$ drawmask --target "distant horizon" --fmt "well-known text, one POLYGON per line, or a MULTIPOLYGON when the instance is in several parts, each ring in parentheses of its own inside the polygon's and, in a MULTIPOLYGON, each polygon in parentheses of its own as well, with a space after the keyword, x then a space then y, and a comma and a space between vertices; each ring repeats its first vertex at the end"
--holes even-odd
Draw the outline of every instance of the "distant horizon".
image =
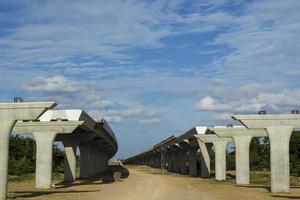
POLYGON ((22 97, 25 101, 36 100, 54 100, 58 104, 57 109, 83 109, 97 120, 105 118, 116 135, 119 143, 119 149, 116 157, 127 157, 154 145, 172 135, 179 135, 195 126, 202 125, 209 126, 236 123, 229 117, 234 114, 254 114, 261 110, 266 110, 269 114, 288 113, 294 109, 300 109, 300 11, 300 1, 294 0, 256 0, 252 1, 232 0, 206 0, 184 1, 179 0, 169 1, 162 0, 144 1, 129 0, 103 1, 95 0, 70 2, 53 0, 21 2, 16 0, 0 1, 0 102, 12 102, 14 97, 22 97))

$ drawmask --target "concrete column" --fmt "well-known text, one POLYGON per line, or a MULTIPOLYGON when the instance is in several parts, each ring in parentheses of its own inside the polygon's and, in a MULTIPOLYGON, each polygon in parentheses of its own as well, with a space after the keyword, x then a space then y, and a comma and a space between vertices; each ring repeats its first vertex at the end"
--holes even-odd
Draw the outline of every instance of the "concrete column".
POLYGON ((109 161, 108 157, 105 152, 104 152, 100 150, 98 154, 98 162, 99 160, 98 164, 97 169, 96 168, 97 173, 101 173, 105 171, 108 167, 108 159, 109 161))
POLYGON ((96 148, 95 151, 96 152, 95 157, 94 170, 95 174, 100 174, 103 170, 101 164, 102 166, 103 160, 102 153, 100 149, 98 148, 96 148))
POLYGON ((74 182, 76 179, 76 155, 77 141, 69 140, 65 140, 67 141, 63 141, 65 157, 64 160, 64 182, 74 182))
POLYGON ((5 121, 1 120, 0 123, 0 156, 1 160, 0 169, 0 200, 5 200, 7 196, 7 187, 8 169, 8 165, 9 145, 9 138, 14 125, 16 121, 14 120, 5 121))
POLYGON ((201 177, 207 178, 210 177, 210 159, 209 152, 211 148, 211 146, 210 144, 206 144, 200 141, 198 141, 199 146, 200 150, 200 157, 201 173, 201 177))
POLYGON ((89 176, 95 176, 96 174, 97 157, 98 156, 97 149, 94 145, 90 150, 90 154, 89 167, 89 176))
POLYGON ((199 149, 195 148, 189 148, 189 174, 191 176, 197 176, 197 150, 199 149))
POLYGON ((176 156, 175 152, 173 151, 169 152, 168 152, 166 156, 167 162, 168 163, 167 170, 171 171, 175 171, 174 165, 175 167, 175 161, 174 156, 176 156))
POLYGON ((158 168, 159 166, 159 158, 157 154, 155 156, 155 168, 158 168))
POLYGON ((289 145, 290 139, 293 129, 293 127, 289 126, 275 126, 273 127, 271 126, 266 128, 267 133, 269 137, 270 143, 270 151, 271 173, 271 191, 274 192, 289 192, 290 184, 290 180, 289 157, 289 145))
POLYGON ((179 155, 178 151, 172 151, 173 168, 173 171, 177 173, 180 173, 179 155))
POLYGON ((213 142, 214 147, 215 151, 215 179, 218 180, 226 180, 226 156, 228 141, 224 141, 220 140, 221 141, 217 141, 213 142))
POLYGON ((79 144, 80 154, 80 178, 84 178, 85 179, 89 177, 89 170, 90 160, 91 154, 90 156, 91 147, 91 143, 89 142, 85 142, 87 143, 81 143, 79 144))
POLYGON ((183 149, 179 150, 179 163, 180 173, 183 174, 187 174, 187 169, 186 162, 187 158, 186 160, 187 151, 183 149))
POLYGON ((160 157, 161 161, 160 159, 160 166, 163 173, 164 173, 166 168, 165 163, 165 150, 161 148, 161 152, 160 157))
POLYGON ((36 141, 36 172, 35 177, 36 183, 36 188, 43 189, 47 189, 51 188, 52 184, 52 162, 53 146, 53 142, 57 133, 55 132, 34 132, 33 135, 36 141))
POLYGON ((249 158, 249 151, 250 145, 252 138, 252 136, 240 135, 242 136, 233 136, 233 138, 235 145, 236 173, 236 183, 239 184, 249 184, 250 182, 250 172, 249 167, 250 169, 249 158))

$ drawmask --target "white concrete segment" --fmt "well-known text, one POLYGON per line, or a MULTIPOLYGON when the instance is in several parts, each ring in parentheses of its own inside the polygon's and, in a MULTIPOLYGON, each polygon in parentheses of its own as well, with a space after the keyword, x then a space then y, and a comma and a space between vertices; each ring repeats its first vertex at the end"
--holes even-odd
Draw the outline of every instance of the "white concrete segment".
POLYGON ((197 138, 198 141, 204 143, 211 143, 214 145, 215 151, 215 176, 216 180, 226 180, 226 157, 227 147, 228 143, 234 141, 230 138, 221 138, 216 135, 212 134, 208 134, 204 135, 196 135, 193 137, 197 138))
MULTIPOLYGON (((115 136, 113 132, 105 120, 103 119, 99 122, 97 122, 86 113, 83 110, 78 109, 74 110, 49 110, 45 113, 39 118, 39 124, 42 125, 52 124, 56 123, 57 133, 58 133, 55 139, 57 141, 61 141, 65 144, 70 140, 75 142, 77 144, 69 145, 65 146, 65 181, 70 182, 76 179, 75 174, 76 165, 74 152, 75 152, 76 146, 83 142, 89 145, 93 145, 92 142, 95 138, 104 141, 100 144, 96 144, 99 146, 99 151, 92 152, 94 160, 96 159, 100 161, 93 163, 89 162, 84 162, 92 157, 89 155, 91 152, 86 153, 84 150, 85 149, 81 144, 80 152, 81 156, 79 158, 83 160, 81 169, 82 171, 80 174, 82 178, 88 178, 88 173, 90 175, 91 169, 95 172, 103 171, 106 166, 107 169, 107 164, 109 159, 115 154, 118 148, 117 141, 115 136), (64 126, 67 124, 78 123, 78 122, 82 123, 78 129, 74 133, 74 130, 67 130, 68 126, 64 126), (105 151, 105 156, 102 156, 102 153, 96 153, 101 151, 105 151), (106 158, 105 162, 104 163, 103 158, 106 158), (99 166, 102 162, 103 166, 99 166)), ((34 130, 35 130, 33 122, 27 122, 22 124, 22 131, 17 129, 19 126, 16 127, 16 132, 20 134, 23 133, 29 133, 34 130)))
POLYGON ((81 178, 85 179, 89 177, 89 165, 91 157, 90 153, 92 146, 90 142, 82 142, 79 144, 80 154, 80 178, 81 178))
POLYGON ((190 147, 188 150, 189 156, 189 161, 188 159, 189 165, 189 175, 192 176, 197 176, 197 150, 199 149, 190 147))
POLYGON ((76 140, 65 140, 63 141, 65 157, 64 160, 64 182, 74 182, 76 179, 76 151, 78 143, 78 141, 76 140))
POLYGON ((53 102, 21 102, 19 103, 0 103, 0 156, 1 160, 0 171, 0 200, 5 200, 7 196, 7 189, 8 167, 8 161, 9 141, 9 137, 15 124, 17 120, 34 120, 44 113, 47 109, 55 107, 57 105, 53 102))
POLYGON ((300 115, 294 114, 290 114, 286 115, 234 115, 232 119, 238 120, 248 128, 251 129, 264 128, 266 131, 269 138, 270 146, 271 173, 271 192, 289 192, 290 184, 290 179, 289 156, 289 143, 292 132, 294 128, 300 128, 300 115))
POLYGON ((250 173, 249 154, 249 150, 251 141, 253 137, 264 137, 268 135, 264 129, 247 129, 246 127, 242 126, 235 126, 233 127, 210 127, 209 130, 213 132, 222 138, 233 138, 233 140, 235 144, 235 155, 236 163, 236 183, 239 184, 249 184, 250 182, 250 173))
POLYGON ((14 130, 17 134, 32 133, 36 141, 36 147, 37 145, 36 154, 36 175, 35 173, 36 181, 36 188, 45 189, 51 188, 52 184, 52 159, 53 143, 55 138, 57 134, 70 134, 79 126, 83 124, 83 121, 45 121, 23 122, 17 122, 14 130))

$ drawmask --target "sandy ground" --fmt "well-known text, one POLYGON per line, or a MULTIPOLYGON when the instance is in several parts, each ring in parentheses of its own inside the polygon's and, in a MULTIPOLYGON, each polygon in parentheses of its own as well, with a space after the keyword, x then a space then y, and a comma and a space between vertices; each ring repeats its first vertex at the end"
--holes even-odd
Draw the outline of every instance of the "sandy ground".
POLYGON ((103 199, 116 200, 186 200, 220 200, 224 199, 237 200, 244 200, 249 199, 253 200, 258 199, 262 200, 269 199, 300 199, 300 188, 293 188, 289 194, 273 194, 269 193, 267 188, 255 186, 247 187, 239 187, 227 182, 217 182, 212 180, 202 179, 198 177, 193 178, 188 176, 173 174, 162 175, 159 170, 148 168, 150 167, 132 166, 128 168, 130 173, 129 177, 121 182, 107 183, 102 183, 101 181, 85 182, 81 182, 79 181, 71 185, 56 185, 52 190, 38 190, 34 189, 34 182, 30 181, 18 183, 9 183, 9 199, 14 199, 55 200, 99 200, 103 199))

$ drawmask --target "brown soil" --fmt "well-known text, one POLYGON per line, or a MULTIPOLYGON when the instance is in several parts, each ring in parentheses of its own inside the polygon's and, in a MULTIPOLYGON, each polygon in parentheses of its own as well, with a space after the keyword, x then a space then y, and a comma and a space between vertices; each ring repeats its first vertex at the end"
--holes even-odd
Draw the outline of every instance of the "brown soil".
POLYGON ((279 199, 300 199, 300 189, 292 188, 290 193, 286 194, 271 194, 266 187, 252 185, 247 187, 238 187, 228 182, 217 182, 210 179, 202 179, 198 177, 193 178, 188 176, 173 174, 161 174, 159 170, 141 166, 130 166, 128 168, 130 173, 128 177, 120 182, 106 183, 95 180, 86 182, 80 181, 70 185, 62 184, 57 184, 52 190, 38 190, 34 189, 34 180, 29 181, 9 183, 9 199, 24 199, 45 200, 49 199, 54 200, 100 200, 104 199, 115 200, 186 200, 197 200, 201 199, 206 200, 220 200, 224 199, 237 200, 245 200, 249 199, 254 200, 279 199))

